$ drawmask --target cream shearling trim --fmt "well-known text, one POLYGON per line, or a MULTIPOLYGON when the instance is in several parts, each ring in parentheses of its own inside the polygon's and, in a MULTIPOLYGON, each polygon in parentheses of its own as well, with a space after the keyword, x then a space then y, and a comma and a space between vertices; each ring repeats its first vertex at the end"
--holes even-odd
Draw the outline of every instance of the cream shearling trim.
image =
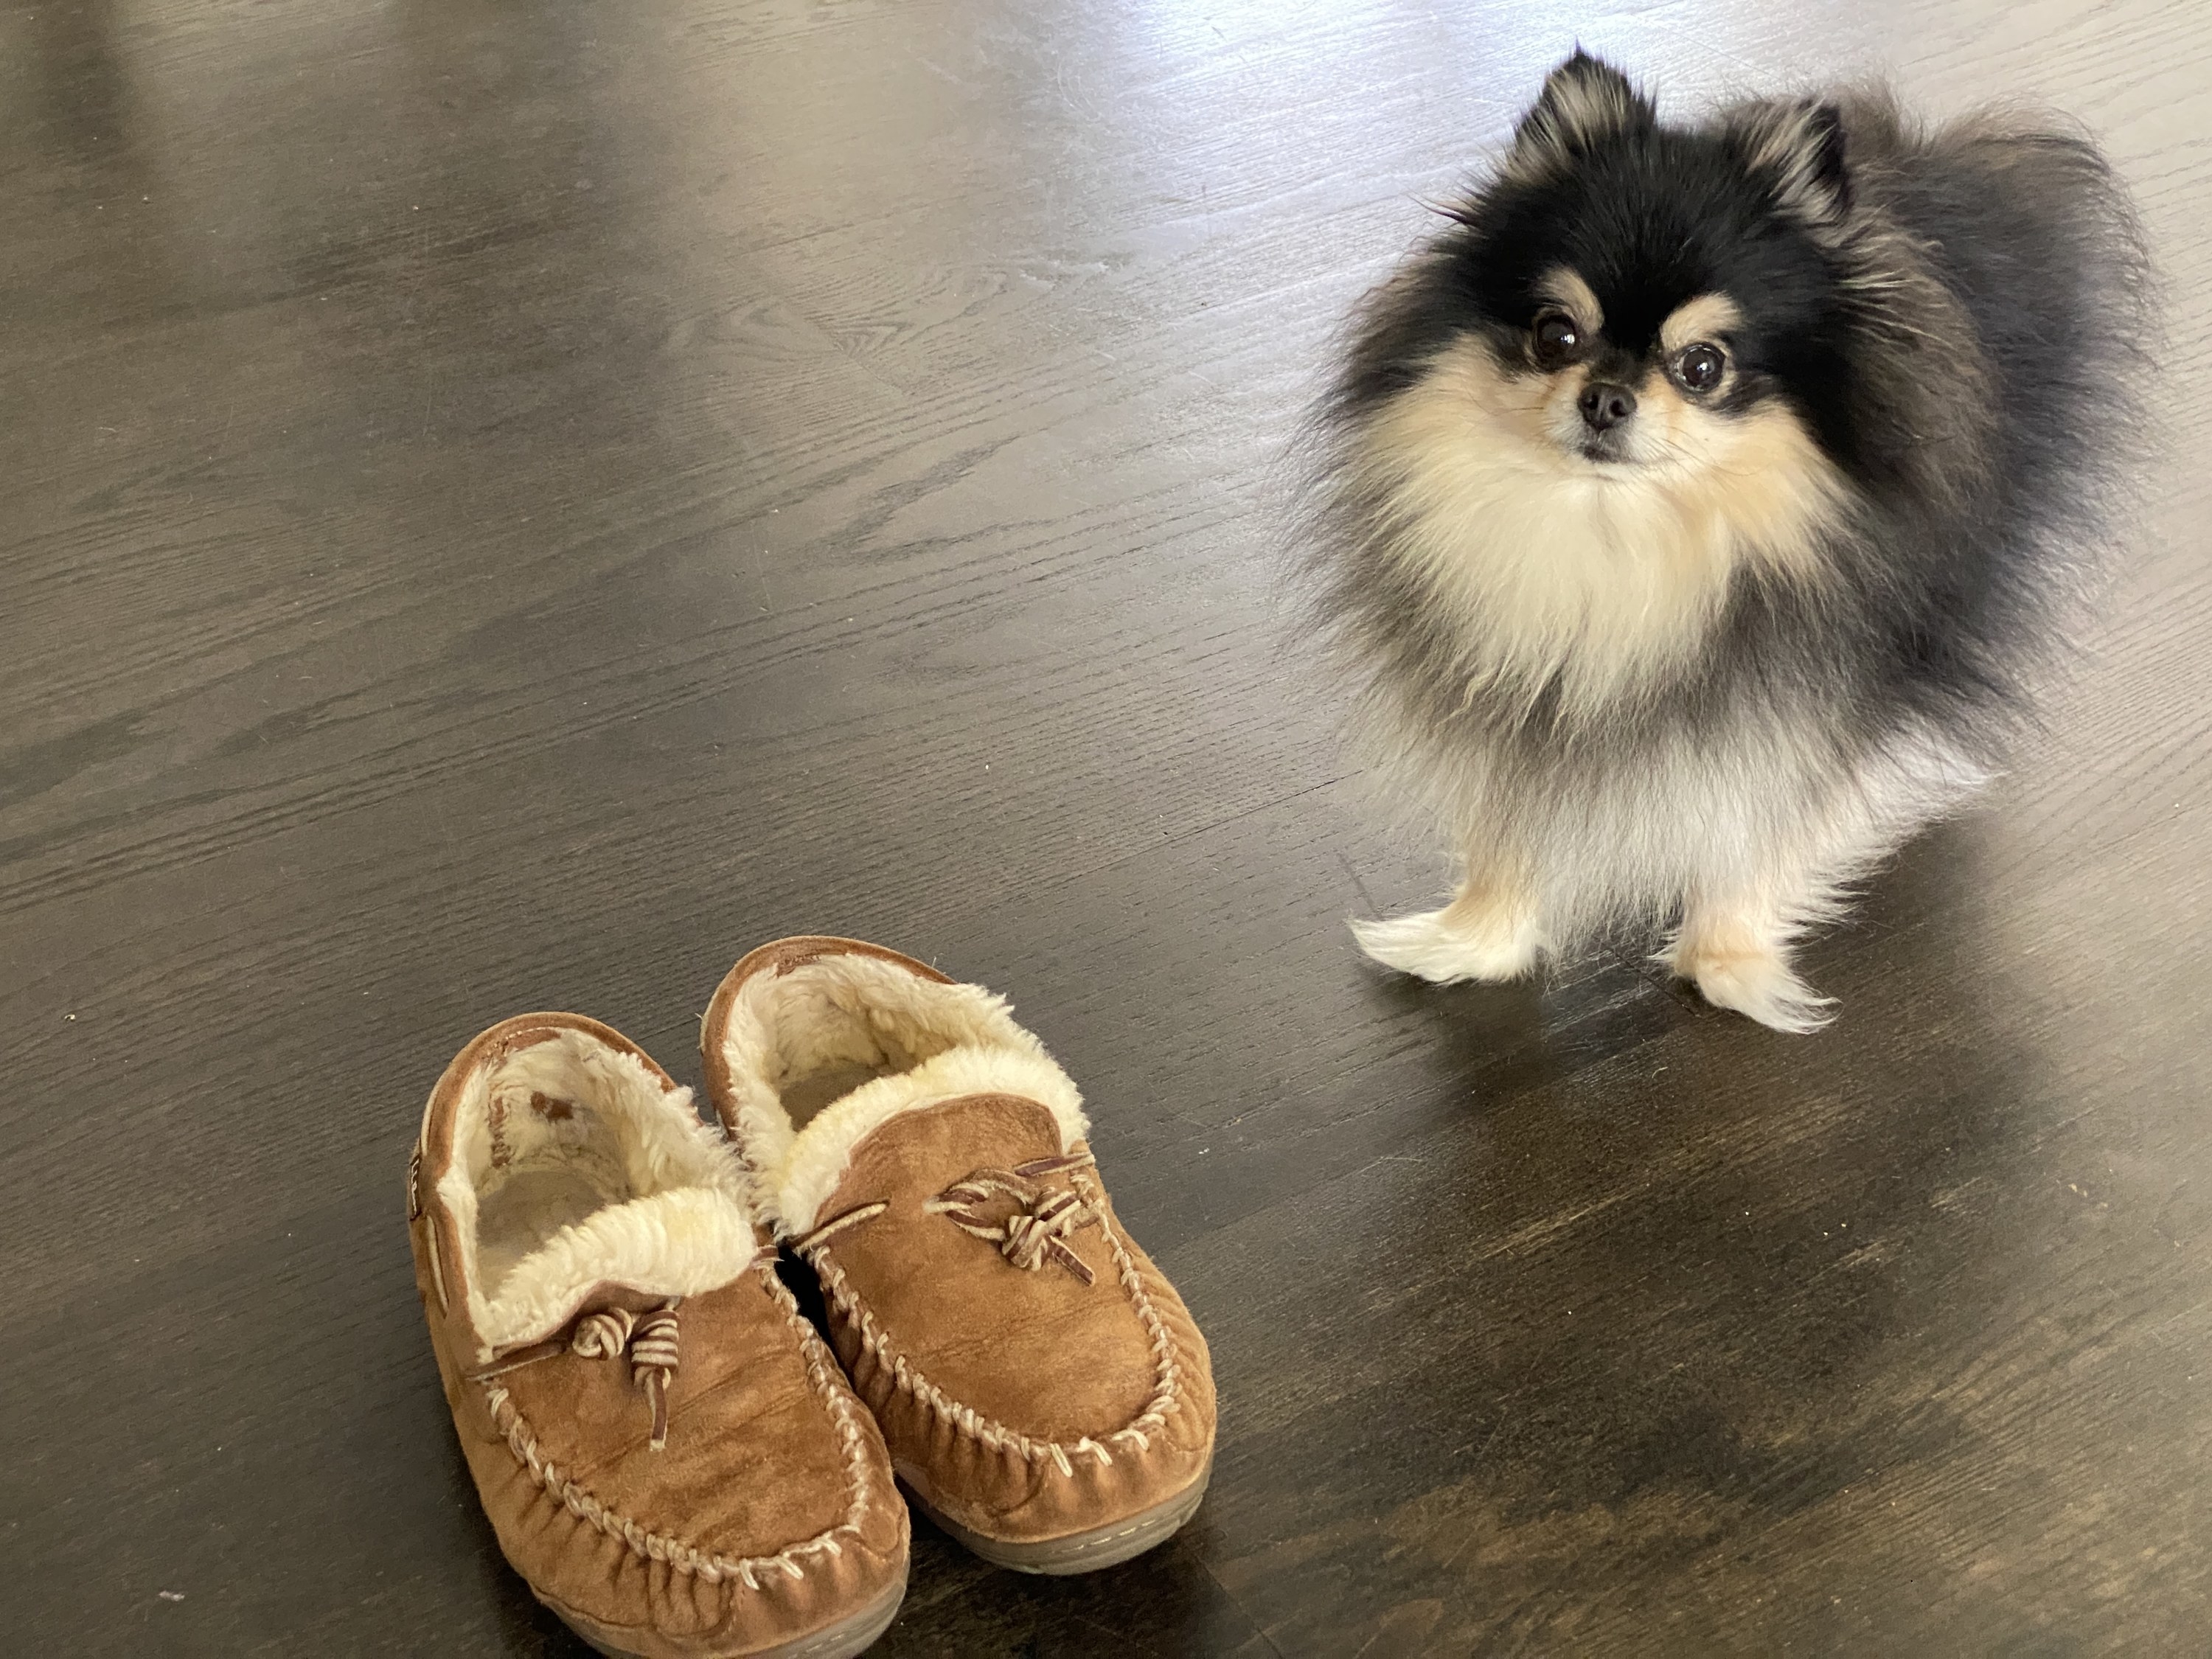
POLYGON ((482 1363, 501 1347, 544 1337, 567 1320, 595 1284, 618 1283, 653 1295, 696 1294, 726 1283, 745 1269, 758 1251, 747 1199, 748 1179, 720 1136, 696 1118, 690 1090, 670 1091, 649 1066, 582 1030, 563 1027, 555 1036, 510 1052, 466 1078, 454 1103, 451 1159, 436 1182, 436 1197, 455 1224, 459 1258, 446 1267, 465 1301, 482 1363), (494 1294, 487 1295, 477 1257, 480 1194, 499 1185, 505 1168, 573 1161, 629 1198, 617 1199, 547 1240, 509 1270, 494 1294), (532 1108, 535 1096, 572 1105, 569 1114, 547 1116, 532 1108))
POLYGON ((615 1284, 653 1295, 673 1297, 704 1293, 738 1278, 761 1253, 748 1212, 726 1194, 703 1187, 673 1189, 599 1210, 581 1223, 566 1228, 514 1267, 483 1309, 477 1328, 483 1346, 494 1350, 544 1338, 565 1325, 595 1285, 615 1284))
POLYGON ((938 983, 878 957, 851 953, 823 956, 781 974, 767 969, 743 982, 730 1004, 720 1049, 735 1103, 734 1139, 751 1171, 768 1220, 786 1237, 811 1230, 818 1210, 842 1177, 853 1149, 866 1134, 901 1113, 965 1095, 1002 1092, 1036 1100, 1053 1114, 1066 1152, 1089 1131, 1079 1091, 1036 1036, 1012 1021, 1006 1000, 976 985, 938 983), (796 1130, 781 1099, 786 1085, 841 1062, 894 1068, 827 1105, 801 1130, 796 1130))
POLYGON ((509 1103, 509 1128, 536 1131, 515 1135, 518 1154, 544 1139, 558 1139, 556 1125, 544 1126, 526 1111, 514 1109, 535 1092, 587 1103, 619 1128, 623 1176, 633 1193, 641 1195, 678 1186, 701 1185, 722 1188, 742 1200, 745 1182, 721 1137, 698 1119, 689 1088, 669 1091, 658 1074, 635 1055, 610 1047, 585 1031, 566 1027, 555 1037, 515 1051, 496 1065, 470 1079, 459 1103, 455 1139, 456 1162, 463 1161, 465 1128, 481 1140, 485 1164, 489 1162, 489 1110, 495 1091, 509 1103))
POLYGON ((872 1131, 894 1116, 941 1101, 981 1093, 1006 1093, 1037 1101, 1052 1112, 1060 1130, 1062 1152, 1066 1151, 1088 1131, 1079 1094, 1064 1071, 1045 1054, 964 1046, 944 1052, 914 1070, 873 1081, 832 1103, 798 1133, 770 1188, 775 1213, 794 1235, 817 1225, 818 1210, 844 1176, 852 1150, 872 1131))

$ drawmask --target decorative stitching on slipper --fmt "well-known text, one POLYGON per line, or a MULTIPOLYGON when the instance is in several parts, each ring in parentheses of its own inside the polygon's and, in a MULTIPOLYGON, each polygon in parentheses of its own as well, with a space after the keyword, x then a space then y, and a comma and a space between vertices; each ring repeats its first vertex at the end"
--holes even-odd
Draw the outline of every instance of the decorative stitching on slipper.
POLYGON ((822 1555, 842 1556, 841 1534, 858 1538, 872 1491, 858 1402, 830 1382, 833 1361, 770 1264, 757 1270, 800 1340, 811 1383, 832 1410, 844 1446, 852 1498, 843 1522, 770 1556, 729 1558, 653 1531, 609 1507, 544 1457, 533 1432, 504 1387, 494 1380, 482 1383, 495 1429, 522 1465, 553 1499, 609 1536, 620 1539, 635 1553, 717 1584, 731 1577, 757 1591, 763 1576, 777 1571, 795 1580, 804 1577, 804 1559, 822 1555))
POLYGON ((1151 1433, 1164 1430, 1168 1417, 1177 1408, 1180 1376, 1171 1336, 1144 1285, 1140 1273, 1115 1226, 1106 1220, 1103 1198, 1079 1171, 1072 1176, 1089 1208, 1097 1215, 1117 1265, 1119 1280, 1150 1338, 1156 1364, 1156 1387, 1143 1412, 1102 1443, 1086 1435, 1073 1443, 1037 1439, 981 1414, 946 1394, 896 1352, 888 1335, 848 1284, 843 1269, 829 1259, 824 1245, 812 1243, 804 1253, 840 1311, 860 1328, 864 1347, 892 1377, 898 1390, 913 1395, 944 1420, 994 1450, 1017 1455, 1030 1462, 1048 1463, 1062 1476, 1073 1475, 1073 1455, 1088 1455, 1104 1466, 1114 1462, 1111 1443, 1132 1443, 1139 1452, 1150 1449, 1151 1433))

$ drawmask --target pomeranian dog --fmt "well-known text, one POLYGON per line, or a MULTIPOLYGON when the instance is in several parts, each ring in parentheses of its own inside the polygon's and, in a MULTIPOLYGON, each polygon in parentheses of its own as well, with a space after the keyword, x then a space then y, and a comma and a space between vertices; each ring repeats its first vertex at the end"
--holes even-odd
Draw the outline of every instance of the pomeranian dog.
POLYGON ((2124 189, 2087 141, 1992 114, 1923 133, 1879 94, 1742 103, 1697 126, 1668 125, 1621 72, 1578 51, 1552 74, 1488 183, 1444 211, 1452 222, 1363 303, 1342 370, 1322 408, 1314 571, 1319 613, 1398 772, 1449 824, 1464 878, 1443 909, 1353 926, 1370 957, 1427 981, 1504 980, 1623 920, 1674 928, 1661 959, 1714 1003, 1793 1032, 1821 1024, 1827 1006, 1792 970, 1791 945, 1872 864, 1992 775, 2095 574, 2148 320, 2142 242, 2124 189))

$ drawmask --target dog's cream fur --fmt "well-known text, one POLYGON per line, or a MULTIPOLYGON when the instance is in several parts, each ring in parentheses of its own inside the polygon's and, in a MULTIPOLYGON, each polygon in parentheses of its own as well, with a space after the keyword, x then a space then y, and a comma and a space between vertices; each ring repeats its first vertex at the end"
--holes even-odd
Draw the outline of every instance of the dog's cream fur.
POLYGON ((1453 902, 1439 910, 1352 925, 1362 950, 1379 963, 1436 982, 1508 980, 1529 971, 1554 938, 1576 939, 1608 915, 1637 911, 1656 893, 1683 895, 1681 925, 1657 959, 1696 984, 1707 1000, 1779 1030, 1804 1032, 1825 1022, 1830 1003, 1805 987, 1789 964, 1790 946, 1811 926, 1839 915, 1845 890, 1912 831, 1984 787, 1988 773, 1932 732, 1904 736, 1841 784, 1819 765, 1818 734, 1779 718, 1760 736, 1764 754, 1703 752, 1684 743, 1659 756, 1636 789, 1580 791, 1547 801, 1541 811, 1503 798, 1507 789, 1471 755, 1455 775, 1422 784, 1458 806, 1465 878, 1453 902))
POLYGON ((1455 344, 1375 421, 1358 465, 1376 494, 1389 496, 1400 516, 1391 544, 1453 612, 1462 635, 1470 690, 1526 686, 1532 696, 1555 675, 1571 707, 1594 709, 1702 646, 1740 563, 1763 564, 1817 580, 1821 568, 1813 538, 1832 513, 1842 486, 1797 421, 1779 406, 1729 421, 1698 410, 1656 374, 1638 386, 1638 456, 1623 465, 1595 464, 1573 453, 1585 371, 1516 378, 1501 373, 1480 342, 1455 344))
POLYGON ((1088 1127, 1077 1088, 1035 1036, 1013 1022, 1005 1000, 976 985, 937 983, 880 958, 855 953, 825 955, 782 973, 765 969, 744 981, 730 1006, 720 1046, 737 1105, 736 1138, 758 1182, 759 1200, 782 1237, 800 1235, 818 1224, 820 1207, 842 1178, 854 1148, 872 1131, 898 1114, 965 1095, 1003 1092, 1036 1100, 1054 1114, 1064 1151, 1085 1136, 1088 1127), (834 1100, 799 1127, 785 1106, 785 1093, 816 1073, 854 1066, 878 1074, 834 1100))
POLYGON ((459 1233, 459 1260, 448 1267, 465 1299, 483 1361, 501 1348, 542 1339, 566 1323, 596 1284, 617 1284, 658 1296, 697 1294, 727 1283, 754 1261, 760 1245, 745 1203, 746 1176, 720 1137, 697 1118, 690 1090, 670 1091, 651 1068, 586 1032, 570 1028, 480 1068, 464 1081, 455 1107, 452 1158, 436 1187, 459 1233), (580 1220, 563 1225, 489 1282, 479 1236, 480 1216, 511 1181, 549 1175, 570 1177, 605 1201, 580 1220))

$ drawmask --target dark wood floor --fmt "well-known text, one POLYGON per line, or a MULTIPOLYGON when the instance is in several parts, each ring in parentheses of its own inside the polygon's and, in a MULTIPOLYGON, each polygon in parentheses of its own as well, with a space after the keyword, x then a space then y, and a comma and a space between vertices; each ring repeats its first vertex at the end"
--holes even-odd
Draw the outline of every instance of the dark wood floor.
POLYGON ((856 932, 1006 990, 1089 1090, 1114 1189, 1211 1334, 1224 1407, 1212 1495, 1172 1547, 1094 1580, 1036 1583, 986 1569, 923 1527, 890 1655, 2130 1654, 2212 1653, 2212 1115, 2206 1112, 2212 487, 2194 459, 2160 470, 2097 660, 2045 748, 1976 816, 1916 844, 1809 964, 1844 1017, 1799 1040, 1702 1009, 1623 951, 1532 988, 1428 991, 1367 972, 1341 921, 1434 892, 1442 866, 1380 827, 1274 608, 1287 440, 1336 319, 1577 36, 1688 102, 1884 64, 1936 108, 2022 92, 2078 112, 2137 185, 2169 287, 2172 406, 2187 412, 2212 361, 2212 14, 2196 0, 1620 0, 1613 5, 712 0, 630 7, 53 0, 0 16, 0 1034, 1 1621, 21 1654, 575 1654, 498 1559, 454 1449, 409 1278, 399 1176, 422 1098, 454 1048, 497 1017, 553 1006, 607 1018, 692 1079, 696 1016, 736 954, 787 931, 856 932))

